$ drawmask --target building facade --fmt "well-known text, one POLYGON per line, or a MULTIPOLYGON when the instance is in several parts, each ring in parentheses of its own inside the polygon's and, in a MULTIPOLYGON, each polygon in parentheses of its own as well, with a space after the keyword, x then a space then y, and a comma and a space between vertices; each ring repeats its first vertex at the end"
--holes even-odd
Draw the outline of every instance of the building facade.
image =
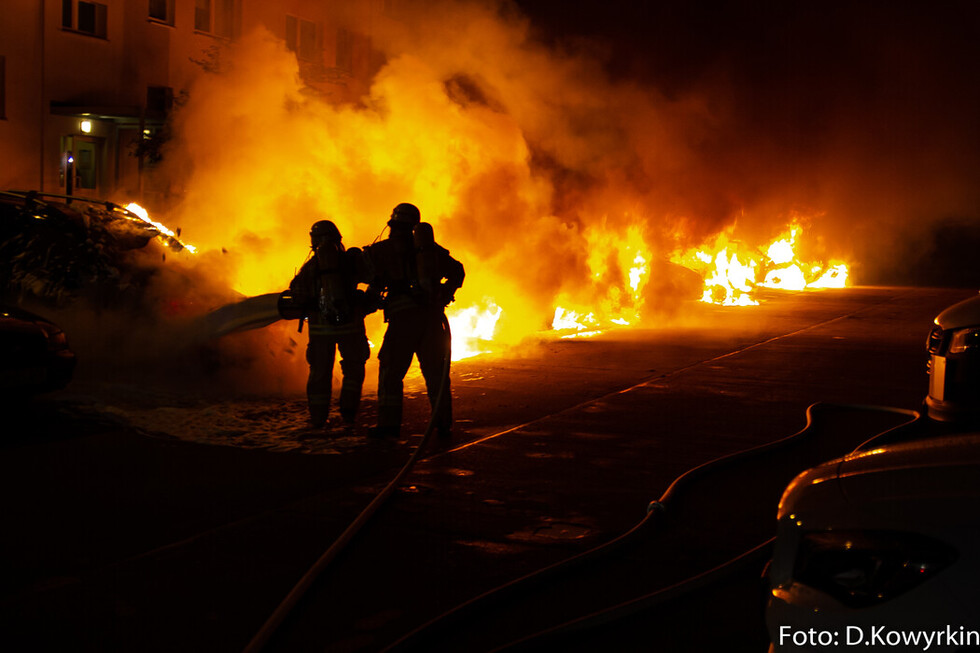
POLYGON ((363 94, 381 59, 372 46, 372 27, 386 19, 388 0, 100 0, 14 0, 0 4, 0 190, 37 190, 48 193, 109 199, 118 193, 140 198, 168 193, 164 183, 153 175, 156 146, 164 136, 168 118, 197 75, 210 71, 220 59, 221 49, 260 25, 282 40, 296 56, 303 80, 333 102, 351 101, 363 94))

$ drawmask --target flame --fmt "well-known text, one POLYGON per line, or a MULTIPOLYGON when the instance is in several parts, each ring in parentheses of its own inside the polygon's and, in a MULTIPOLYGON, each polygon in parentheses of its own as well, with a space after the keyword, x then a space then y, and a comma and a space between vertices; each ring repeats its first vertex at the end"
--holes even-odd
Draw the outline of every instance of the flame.
MULTIPOLYGON (((807 286, 811 288, 843 288, 847 286, 848 274, 849 274, 848 267, 845 263, 839 263, 831 262, 830 268, 825 271, 814 281, 807 286)), ((814 273, 822 272, 822 268, 816 266, 814 273)))
POLYGON ((491 300, 487 300, 487 306, 483 308, 476 306, 470 306, 460 309, 447 311, 447 316, 453 336, 452 353, 452 360, 455 361, 490 352, 490 344, 493 340, 497 324, 502 314, 502 309, 491 300))
MULTIPOLYGON (((563 337, 592 335, 614 327, 635 326, 692 294, 689 273, 668 264, 678 241, 665 219, 686 206, 650 187, 672 187, 677 175, 687 180, 698 158, 686 139, 671 135, 680 123, 697 130, 713 123, 694 100, 673 101, 604 79, 593 62, 559 57, 529 40, 522 24, 502 23, 479 3, 466 7, 481 20, 434 20, 439 28, 404 51, 390 52, 356 101, 328 101, 304 85, 295 56, 278 37, 261 30, 245 35, 223 55, 236 64, 197 80, 175 122, 172 153, 165 166, 181 196, 178 218, 234 290, 250 296, 282 290, 308 253, 307 229, 317 219, 333 219, 349 248, 376 241, 394 205, 405 200, 420 206, 423 220, 433 225, 436 239, 466 266, 466 280, 449 312, 456 360, 491 351, 544 331, 563 337)), ((800 232, 780 234, 771 252, 750 250, 731 238, 694 249, 684 266, 705 273, 704 300, 741 306, 758 302, 751 295, 770 271, 785 268, 800 232)), ((367 318, 370 339, 379 341, 384 327, 380 317, 367 318)), ((684 187, 676 194, 697 196, 702 189, 684 187)), ((828 281, 847 277, 834 271, 828 281)))
POLYGON ((191 253, 197 253, 197 249, 192 245, 182 242, 176 233, 161 223, 150 219, 148 211, 143 207, 133 201, 125 207, 126 211, 138 217, 143 221, 151 225, 158 230, 161 235, 157 238, 167 246, 176 249, 184 249, 191 253))
POLYGON ((622 231, 608 227, 606 220, 583 234, 589 248, 586 263, 589 285, 560 295, 556 303, 550 325, 555 332, 575 331, 561 335, 562 338, 585 337, 596 335, 613 326, 627 326, 641 322, 645 301, 644 292, 649 279, 651 261, 653 256, 640 227, 634 224, 622 231))
POLYGON ((671 260, 702 274, 704 281, 704 290, 701 301, 728 306, 758 305, 758 301, 752 297, 752 292, 759 287, 783 290, 799 291, 807 289, 847 287, 849 269, 847 264, 836 260, 826 264, 805 264, 798 259, 796 252, 798 238, 803 229, 798 218, 792 222, 766 246, 751 249, 733 238, 734 225, 717 235, 712 243, 674 255, 671 260))

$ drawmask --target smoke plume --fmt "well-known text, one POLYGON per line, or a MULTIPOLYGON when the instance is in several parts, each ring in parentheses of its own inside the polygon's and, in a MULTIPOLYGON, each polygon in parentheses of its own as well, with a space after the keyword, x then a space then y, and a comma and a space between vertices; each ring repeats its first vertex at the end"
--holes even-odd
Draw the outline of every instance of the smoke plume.
POLYGON ((930 9, 879 3, 807 8, 731 3, 714 12, 664 3, 627 11, 615 25, 551 22, 543 13, 529 17, 511 3, 477 2, 415 3, 372 36, 384 58, 365 96, 352 103, 331 103, 303 85, 295 57, 282 42, 263 30, 247 34, 222 55, 222 73, 203 75, 178 113, 168 164, 185 197, 179 221, 188 240, 220 255, 214 270, 238 291, 250 295, 282 289, 308 253, 307 230, 316 219, 334 219, 349 246, 369 244, 379 235, 394 204, 413 201, 446 247, 468 268, 458 306, 501 306, 497 337, 508 342, 548 326, 557 305, 651 324, 666 319, 700 291, 689 272, 668 262, 672 252, 701 243, 734 223, 741 238, 766 242, 795 218, 806 227, 804 246, 817 256, 851 261, 857 284, 901 278, 902 258, 942 220, 977 221, 978 102, 976 22, 961 2, 930 9))

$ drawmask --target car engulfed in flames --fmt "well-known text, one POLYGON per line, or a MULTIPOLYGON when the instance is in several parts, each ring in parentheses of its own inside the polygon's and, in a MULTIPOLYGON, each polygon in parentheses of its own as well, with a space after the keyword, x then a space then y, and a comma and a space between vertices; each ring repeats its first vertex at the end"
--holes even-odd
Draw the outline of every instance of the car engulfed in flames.
POLYGON ((812 260, 803 261, 796 253, 803 230, 799 221, 795 219, 767 245, 760 247, 751 247, 733 237, 731 229, 721 232, 711 241, 700 246, 675 254, 675 261, 702 274, 706 284, 700 301, 727 306, 751 306, 760 303, 752 294, 759 289, 798 291, 810 289, 843 288, 848 285, 849 267, 844 261, 836 259, 816 262, 812 260))

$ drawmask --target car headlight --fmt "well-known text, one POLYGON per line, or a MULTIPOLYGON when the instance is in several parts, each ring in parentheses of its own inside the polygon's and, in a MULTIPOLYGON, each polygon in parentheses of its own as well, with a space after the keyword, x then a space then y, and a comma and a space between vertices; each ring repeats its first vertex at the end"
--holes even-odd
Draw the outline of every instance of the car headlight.
POLYGON ((950 340, 949 353, 960 353, 980 350, 980 327, 970 327, 972 328, 961 329, 954 331, 950 340))
POLYGON ((914 533, 883 531, 824 531, 804 533, 800 540, 793 575, 797 581, 828 594, 843 604, 853 608, 866 607, 887 601, 912 589, 950 565, 957 557, 957 553, 951 546, 932 538, 914 533))

